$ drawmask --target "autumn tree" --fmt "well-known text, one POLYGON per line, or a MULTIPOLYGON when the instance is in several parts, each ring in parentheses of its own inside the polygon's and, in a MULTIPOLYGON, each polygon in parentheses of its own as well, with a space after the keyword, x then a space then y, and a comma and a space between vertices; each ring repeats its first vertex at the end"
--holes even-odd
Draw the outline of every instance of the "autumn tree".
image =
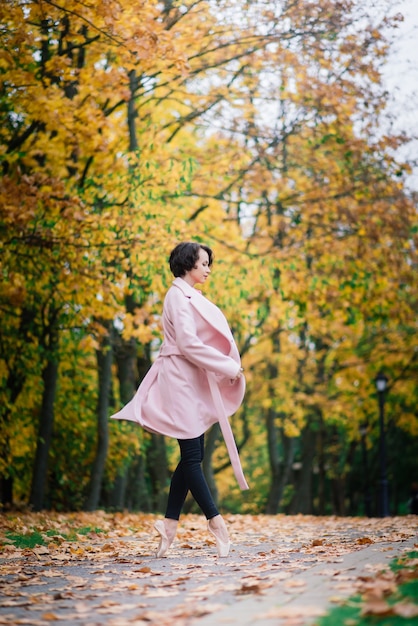
MULTIPOLYGON (((223 28, 235 23, 248 23, 253 9, 258 15, 257 27, 252 32, 254 47, 235 47, 236 54, 199 81, 199 101, 187 92, 184 116, 172 123, 177 138, 182 119, 199 121, 199 130, 205 134, 205 155, 195 146, 196 159, 202 165, 191 192, 196 207, 192 219, 209 217, 216 226, 208 229, 208 235, 229 244, 228 234, 219 231, 217 213, 220 207, 225 211, 225 227, 235 220, 245 236, 239 247, 248 265, 267 256, 270 261, 247 275, 251 290, 240 289, 251 322, 244 333, 250 339, 255 326, 260 335, 248 358, 254 369, 254 386, 266 419, 272 475, 268 511, 277 511, 286 482, 294 490, 293 511, 313 511, 313 466, 318 466, 317 511, 326 511, 325 480, 333 486, 333 510, 343 513, 345 505, 344 486, 359 437, 359 425, 377 413, 372 381, 377 370, 384 366, 398 383, 404 378, 407 405, 414 396, 411 382, 416 364, 412 342, 415 296, 412 291, 414 265, 413 222, 416 210, 404 186, 410 168, 393 156, 405 138, 384 134, 381 126, 386 98, 379 74, 390 44, 384 33, 392 25, 355 2, 281 3, 274 9, 261 2, 245 5, 245 16, 240 7, 219 14, 223 28), (205 168, 216 168, 218 179, 200 177, 205 168), (301 467, 299 476, 290 477, 290 469, 296 459, 301 467), (220 88, 228 86, 214 102, 210 86, 220 88), (384 353, 386 343, 391 343, 393 360, 384 353), (360 391, 360 407, 352 406, 360 391)), ((396 421, 415 433, 415 418, 408 419, 399 412, 396 421)), ((386 5, 382 2, 380 15, 384 17, 386 5)), ((378 425, 374 416, 371 431, 378 425)))
MULTIPOLYGON (((300 474, 294 483, 293 512, 313 512, 313 465, 318 464, 320 486, 316 511, 325 512, 324 489, 326 463, 335 494, 333 511, 344 513, 344 480, 348 473, 358 430, 375 399, 370 385, 377 370, 384 366, 395 380, 404 379, 408 397, 412 398, 415 347, 410 343, 413 330, 413 265, 414 245, 411 237, 415 209, 403 186, 409 167, 398 163, 392 154, 403 139, 383 135, 379 129, 385 98, 380 82, 379 66, 385 56, 387 44, 380 29, 352 2, 343 2, 280 6, 278 25, 285 25, 289 36, 263 52, 260 72, 254 72, 252 66, 243 70, 240 98, 246 105, 232 129, 241 131, 247 155, 251 154, 251 168, 236 167, 236 177, 241 179, 239 202, 229 201, 229 211, 241 222, 246 215, 251 225, 250 240, 260 253, 271 257, 271 297, 264 300, 272 309, 263 326, 265 337, 259 346, 265 383, 258 388, 265 407, 272 477, 268 511, 276 511, 282 494, 279 471, 287 473, 293 456, 300 461, 300 474), (363 398, 362 409, 353 404, 353 396, 363 398), (298 445, 289 447, 289 437, 298 437, 298 445), (267 354, 265 339, 272 337, 267 354), (384 354, 390 342, 392 352, 384 354)), ((406 420, 400 405, 396 421, 405 427, 406 420)), ((413 418, 407 428, 414 434, 416 426, 413 418)))
MULTIPOLYGON (((60 336, 67 327, 79 327, 80 332, 93 332, 99 342, 106 328, 99 320, 112 320, 121 309, 125 289, 130 288, 127 279, 125 249, 129 249, 132 257, 147 258, 147 210, 141 211, 134 220, 128 209, 132 206, 132 194, 145 185, 150 172, 146 154, 134 154, 130 163, 126 117, 118 112, 130 105, 129 79, 136 67, 176 66, 180 61, 167 37, 156 35, 155 7, 151 5, 135 11, 118 3, 92 9, 69 3, 61 9, 47 2, 16 3, 2 6, 2 168, 2 207, 3 279, 2 307, 6 323, 3 327, 2 357, 6 375, 2 405, 4 481, 9 480, 12 466, 8 430, 15 405, 31 366, 38 362, 43 381, 44 396, 42 402, 31 501, 35 508, 43 507, 47 461, 54 417, 55 390, 60 356, 60 336), (23 344, 21 350, 10 350, 13 336, 23 344), (136 168, 137 177, 132 176, 132 168, 136 168)), ((146 190, 140 199, 146 204, 146 190)))

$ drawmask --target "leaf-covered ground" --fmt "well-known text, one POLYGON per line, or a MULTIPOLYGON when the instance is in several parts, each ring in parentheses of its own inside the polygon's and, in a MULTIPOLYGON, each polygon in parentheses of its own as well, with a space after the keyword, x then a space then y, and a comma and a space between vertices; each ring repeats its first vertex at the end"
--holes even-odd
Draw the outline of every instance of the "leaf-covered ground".
MULTIPOLYGON (((1 581, 0 624, 26 624, 32 626, 54 622, 64 625, 96 625, 121 626, 136 625, 181 626, 220 623, 282 625, 291 626, 308 623, 322 615, 330 602, 343 603, 348 596, 359 594, 365 614, 379 615, 388 594, 392 594, 401 581, 399 572, 390 570, 389 561, 418 547, 418 516, 375 519, 297 516, 226 516, 233 544, 229 558, 217 559, 215 546, 202 516, 188 515, 181 519, 177 539, 166 558, 156 560, 157 535, 153 528, 155 516, 142 514, 97 514, 5 514, 0 516, 0 565, 1 581)), ((415 579, 418 575, 418 559, 410 558, 403 563, 403 576, 415 579)), ((399 610, 414 619, 418 614, 417 602, 403 598, 399 610)))

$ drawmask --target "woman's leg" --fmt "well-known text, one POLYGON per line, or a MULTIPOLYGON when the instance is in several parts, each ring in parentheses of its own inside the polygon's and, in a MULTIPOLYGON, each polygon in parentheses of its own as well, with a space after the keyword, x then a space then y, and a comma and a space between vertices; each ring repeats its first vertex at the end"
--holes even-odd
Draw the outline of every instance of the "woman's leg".
POLYGON ((163 556, 173 541, 178 520, 189 489, 197 503, 207 518, 209 531, 213 534, 216 540, 218 555, 222 557, 228 556, 231 545, 228 532, 224 521, 217 509, 204 476, 201 464, 204 456, 204 434, 194 439, 178 440, 181 454, 181 459, 172 477, 164 524, 161 528, 157 528, 161 535, 160 547, 157 556, 163 556))
POLYGON ((199 437, 191 439, 179 440, 181 459, 172 477, 166 513, 166 518, 176 520, 178 520, 189 489, 197 503, 208 520, 220 514, 219 513, 212 496, 203 473, 201 464, 203 460, 204 448, 204 434, 199 437))
POLYGON ((165 518, 179 520, 180 514, 184 504, 189 489, 184 479, 181 459, 172 475, 165 518))
POLYGON ((157 551, 157 557, 164 556, 174 540, 176 533, 177 525, 184 502, 188 492, 188 487, 183 474, 182 462, 181 459, 173 475, 171 481, 167 507, 164 521, 158 520, 154 525, 160 536, 160 542, 157 551))

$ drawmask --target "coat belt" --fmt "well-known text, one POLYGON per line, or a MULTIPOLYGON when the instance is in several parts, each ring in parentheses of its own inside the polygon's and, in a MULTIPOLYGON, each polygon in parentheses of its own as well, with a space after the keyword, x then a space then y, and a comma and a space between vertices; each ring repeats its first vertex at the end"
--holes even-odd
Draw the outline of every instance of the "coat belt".
POLYGON ((172 346, 162 345, 159 352, 159 356, 183 356, 182 354, 176 346, 172 346))
POLYGON ((242 490, 250 489, 245 478, 240 461, 239 455, 232 431, 228 417, 225 410, 219 389, 214 375, 210 372, 208 372, 208 380, 214 404, 218 414, 219 423, 227 448, 233 470, 239 485, 242 490))

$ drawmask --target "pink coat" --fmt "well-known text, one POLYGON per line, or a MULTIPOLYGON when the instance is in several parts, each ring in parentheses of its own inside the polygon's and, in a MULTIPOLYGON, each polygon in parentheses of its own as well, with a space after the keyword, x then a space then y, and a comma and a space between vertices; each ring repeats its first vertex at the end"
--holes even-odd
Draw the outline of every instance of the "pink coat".
POLYGON ((199 436, 215 423, 219 422, 239 485, 243 490, 248 488, 243 474, 228 417, 237 411, 242 402, 245 391, 245 380, 242 375, 237 381, 233 381, 241 365, 239 352, 223 312, 198 291, 181 278, 176 278, 166 295, 163 310, 163 320, 164 340, 158 356, 140 385, 133 399, 111 418, 135 421, 148 431, 180 439, 194 438, 199 436))

